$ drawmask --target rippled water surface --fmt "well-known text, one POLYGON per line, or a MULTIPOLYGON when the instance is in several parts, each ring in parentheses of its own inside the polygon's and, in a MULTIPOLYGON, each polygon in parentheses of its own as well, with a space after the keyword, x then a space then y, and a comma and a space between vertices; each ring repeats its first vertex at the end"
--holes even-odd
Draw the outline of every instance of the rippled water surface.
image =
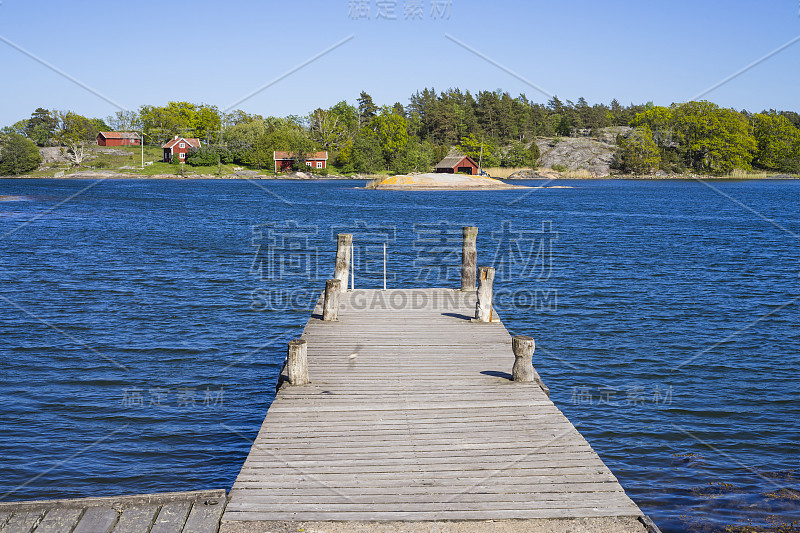
POLYGON ((389 239, 390 286, 458 286, 458 256, 447 252, 446 229, 478 225, 480 263, 499 267, 500 313, 510 331, 536 337, 535 365, 552 391, 552 397, 610 467, 633 499, 667 532, 743 523, 800 520, 800 416, 798 376, 800 365, 800 182, 687 182, 575 181, 570 189, 441 193, 356 190, 354 182, 130 181, 0 180, 0 501, 231 487, 269 405, 287 341, 299 335, 310 313, 304 308, 331 274, 336 232, 350 230, 362 244, 356 286, 379 288, 383 240, 389 239), (275 228, 292 228, 292 239, 281 244, 297 252, 276 254, 275 228))

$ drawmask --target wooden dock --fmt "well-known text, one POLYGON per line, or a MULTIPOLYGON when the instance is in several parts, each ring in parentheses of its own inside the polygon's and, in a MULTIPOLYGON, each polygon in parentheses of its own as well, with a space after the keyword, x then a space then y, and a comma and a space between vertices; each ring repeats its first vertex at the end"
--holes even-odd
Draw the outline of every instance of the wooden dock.
POLYGON ((318 533, 445 533, 587 532, 620 533, 661 533, 628 497, 616 479, 580 433, 554 405, 532 362, 535 341, 529 336, 510 336, 492 307, 494 268, 476 266, 476 227, 464 227, 461 289, 347 290, 353 235, 339 234, 335 271, 300 338, 289 343, 287 362, 278 382, 278 392, 227 500, 225 490, 70 500, 0 503, 0 533, 249 533, 314 531, 318 533))
POLYGON ((322 321, 322 298, 301 336, 306 341, 309 384, 300 386, 283 382, 229 496, 220 531, 249 531, 247 523, 278 521, 307 522, 345 522, 505 520, 626 518, 637 521, 643 515, 589 444, 549 398, 540 382, 512 382, 512 338, 501 322, 475 323, 476 292, 447 289, 413 290, 357 290, 340 293, 338 321, 322 321))
POLYGON ((216 533, 219 529, 220 520, 227 501, 225 490, 215 490, 114 497, 52 500, 0 503, 0 533, 216 533))

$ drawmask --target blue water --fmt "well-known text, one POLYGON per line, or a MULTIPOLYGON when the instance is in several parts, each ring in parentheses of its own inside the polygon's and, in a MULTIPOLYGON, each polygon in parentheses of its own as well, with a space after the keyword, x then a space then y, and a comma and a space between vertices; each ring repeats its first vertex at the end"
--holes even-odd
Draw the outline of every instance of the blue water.
POLYGON ((716 182, 710 187, 695 181, 563 181, 574 188, 525 191, 436 193, 356 190, 354 182, 132 181, 0 180, 0 501, 231 487, 269 405, 287 341, 301 334, 311 302, 332 272, 336 232, 352 231, 358 244, 356 286, 378 288, 382 283, 382 242, 389 241, 389 285, 395 287, 459 285, 459 226, 479 226, 479 263, 496 265, 499 311, 511 333, 533 335, 537 342, 535 362, 556 403, 591 443, 639 506, 667 532, 711 530, 730 524, 800 520, 800 503, 789 490, 800 490, 800 407, 797 375, 800 365, 800 181, 716 182))

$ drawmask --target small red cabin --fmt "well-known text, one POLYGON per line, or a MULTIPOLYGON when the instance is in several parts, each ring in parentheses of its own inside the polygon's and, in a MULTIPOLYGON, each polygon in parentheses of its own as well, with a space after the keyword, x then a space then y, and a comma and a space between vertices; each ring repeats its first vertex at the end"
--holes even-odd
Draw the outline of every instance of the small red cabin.
MULTIPOLYGON (((291 170, 295 160, 291 152, 281 151, 274 151, 275 171, 277 173, 291 170)), ((306 160, 305 162, 307 167, 309 167, 313 170, 327 168, 328 153, 325 151, 307 154, 306 160)))
POLYGON ((162 147, 164 151, 163 162, 172 162, 173 157, 177 156, 181 162, 184 162, 191 148, 200 148, 201 144, 200 140, 196 138, 188 138, 175 136, 175 138, 167 143, 162 147))
POLYGON ((465 173, 471 175, 479 175, 479 166, 468 156, 457 155, 446 156, 440 163, 436 165, 435 171, 438 173, 465 173))
POLYGON ((97 142, 99 146, 141 146, 141 137, 139 133, 133 132, 100 132, 97 137, 97 142))

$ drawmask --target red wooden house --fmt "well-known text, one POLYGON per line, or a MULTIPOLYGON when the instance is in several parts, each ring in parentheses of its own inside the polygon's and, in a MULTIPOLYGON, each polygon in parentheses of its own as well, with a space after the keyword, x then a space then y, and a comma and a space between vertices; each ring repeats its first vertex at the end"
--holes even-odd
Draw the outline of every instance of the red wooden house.
POLYGON ((141 137, 139 133, 133 132, 100 132, 97 137, 97 142, 99 146, 141 146, 141 137))
POLYGON ((479 175, 479 166, 470 157, 457 154, 448 156, 436 165, 435 171, 438 173, 465 173, 471 175, 479 175))
POLYGON ((164 151, 163 162, 172 162, 173 158, 177 156, 182 162, 186 159, 187 155, 191 148, 200 148, 201 144, 200 140, 196 138, 184 138, 186 137, 175 136, 175 138, 167 143, 162 147, 164 151))
MULTIPOLYGON (((274 151, 275 173, 290 171, 295 160, 291 152, 281 151, 274 151)), ((312 170, 317 169, 323 169, 327 168, 328 153, 324 151, 322 152, 317 152, 307 155, 305 163, 308 168, 309 166, 312 170)))

